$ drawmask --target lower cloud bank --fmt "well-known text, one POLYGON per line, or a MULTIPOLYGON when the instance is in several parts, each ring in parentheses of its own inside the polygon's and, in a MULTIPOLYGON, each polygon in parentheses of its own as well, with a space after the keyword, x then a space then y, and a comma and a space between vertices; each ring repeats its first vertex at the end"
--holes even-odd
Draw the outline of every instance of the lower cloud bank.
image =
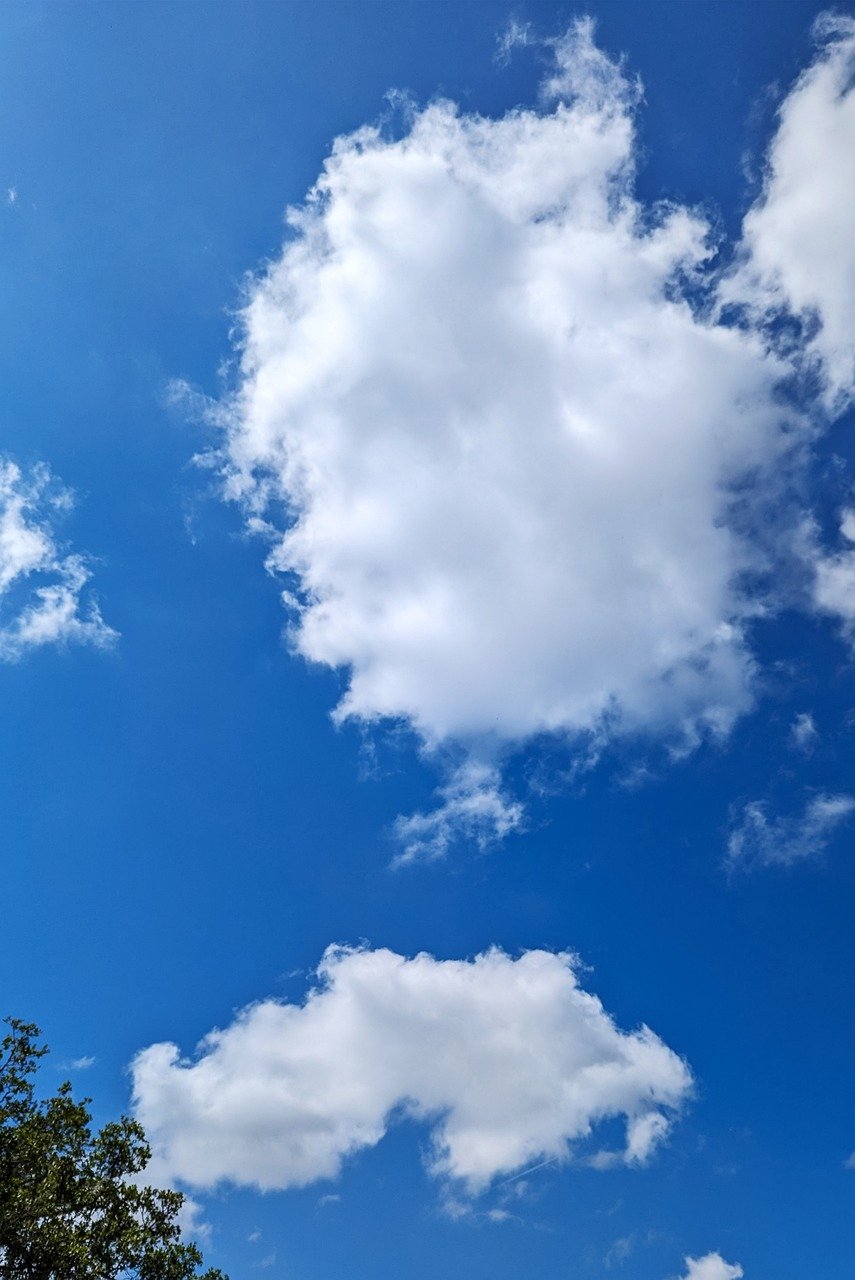
MULTIPOLYGON (((210 1032, 189 1060, 171 1042, 142 1049, 133 1062, 134 1109, 152 1141, 157 1169, 162 1176, 202 1190, 223 1183, 281 1190, 336 1176, 346 1158, 379 1142, 397 1117, 426 1123, 431 1132, 428 1171, 474 1194, 537 1159, 574 1160, 601 1168, 617 1164, 644 1165, 691 1094, 693 1081, 689 1066, 649 1028, 620 1031, 597 997, 580 988, 574 955, 532 950, 515 959, 495 948, 471 960, 440 960, 424 953, 408 959, 390 951, 333 947, 324 954, 313 988, 301 1005, 270 999, 246 1007, 227 1028, 210 1032), (597 1125, 616 1118, 625 1122, 625 1139, 618 1149, 596 1144, 597 1125)), ((691 1262, 688 1280, 727 1280, 741 1272, 711 1270, 704 1259, 691 1262)))

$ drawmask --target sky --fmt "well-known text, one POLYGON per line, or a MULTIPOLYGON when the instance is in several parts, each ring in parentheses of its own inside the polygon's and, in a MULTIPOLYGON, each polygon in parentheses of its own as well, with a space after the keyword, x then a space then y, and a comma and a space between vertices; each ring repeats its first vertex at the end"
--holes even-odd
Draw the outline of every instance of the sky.
POLYGON ((8 4, 1 9, 0 602, 1 1011, 40 1024, 51 1049, 44 1089, 69 1076, 101 1121, 132 1111, 153 1141, 152 1179, 188 1195, 187 1229, 233 1280, 262 1274, 274 1280, 606 1280, 841 1280, 852 1275, 855 829, 855 445, 855 9, 791 0, 590 3, 250 3, 8 4))

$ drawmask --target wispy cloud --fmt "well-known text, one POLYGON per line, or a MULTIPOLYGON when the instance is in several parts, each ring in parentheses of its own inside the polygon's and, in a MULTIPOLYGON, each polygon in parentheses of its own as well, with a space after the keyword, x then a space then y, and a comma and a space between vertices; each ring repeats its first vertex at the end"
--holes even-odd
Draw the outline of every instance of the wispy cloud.
POLYGON ((834 833, 851 815, 855 807, 855 798, 847 794, 818 794, 809 799, 801 813, 788 815, 770 815, 768 803, 761 801, 749 802, 744 808, 728 839, 727 860, 731 868, 757 866, 790 866, 821 857, 834 833))
POLYGON ((790 746, 808 755, 814 748, 819 739, 819 734, 812 714, 804 711, 796 716, 790 728, 789 735, 790 746))
POLYGON ((809 538, 809 551, 812 556, 815 576, 813 589, 816 608, 837 618, 844 634, 850 641, 855 641, 855 509, 846 509, 840 517, 840 540, 842 545, 836 550, 827 552, 820 550, 814 539, 809 538))
POLYGON ((102 647, 113 643, 118 634, 103 621, 97 601, 87 587, 92 573, 84 556, 64 550, 57 539, 56 527, 60 519, 72 506, 72 494, 55 481, 47 467, 40 465, 25 473, 12 459, 0 459, 0 658, 14 662, 28 651, 47 644, 86 643, 102 647))
POLYGON ((397 818, 393 831, 401 850, 391 864, 397 868, 417 861, 432 861, 446 855, 450 847, 458 840, 469 840, 482 849, 521 829, 524 821, 524 810, 522 804, 508 796, 502 789, 500 772, 494 767, 470 760, 455 771, 447 785, 440 789, 440 804, 431 811, 397 818))
POLYGON ((523 21, 516 17, 511 17, 505 27, 497 38, 497 43, 495 59, 500 66, 505 66, 510 60, 512 54, 515 49, 529 46, 534 40, 533 31, 531 23, 523 21))
POLYGON ((615 1266, 621 1266, 629 1258, 636 1248, 637 1238, 633 1232, 628 1235, 617 1239, 611 1245, 604 1258, 604 1265, 609 1269, 615 1266))

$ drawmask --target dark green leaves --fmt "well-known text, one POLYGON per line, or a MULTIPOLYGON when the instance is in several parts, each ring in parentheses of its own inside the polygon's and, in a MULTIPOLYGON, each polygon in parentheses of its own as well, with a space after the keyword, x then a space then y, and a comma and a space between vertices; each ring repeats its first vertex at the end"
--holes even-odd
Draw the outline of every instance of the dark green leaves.
POLYGON ((69 1083, 63 1083, 51 1099, 37 1100, 34 1085, 35 1072, 47 1049, 38 1043, 39 1029, 34 1025, 8 1019, 9 1030, 0 1043, 0 1280, 213 1280, 226 1280, 219 1271, 209 1270, 200 1278, 201 1254, 195 1245, 182 1243, 176 1219, 184 1197, 177 1191, 156 1189, 135 1181, 147 1166, 151 1153, 140 1124, 124 1117, 93 1134, 87 1099, 75 1101, 69 1083))

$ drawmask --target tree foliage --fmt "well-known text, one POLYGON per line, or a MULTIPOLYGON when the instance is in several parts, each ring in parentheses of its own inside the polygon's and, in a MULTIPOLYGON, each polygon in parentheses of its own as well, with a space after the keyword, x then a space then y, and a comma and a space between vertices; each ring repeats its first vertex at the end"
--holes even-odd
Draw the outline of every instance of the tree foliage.
POLYGON ((227 1280, 217 1269, 198 1274, 203 1259, 196 1245, 182 1242, 177 1217, 184 1196, 173 1190, 157 1190, 138 1181, 152 1154, 140 1125, 126 1116, 93 1132, 88 1099, 74 1100, 68 1081, 46 1100, 37 1099, 34 1081, 39 1061, 47 1052, 36 1026, 8 1018, 9 1031, 0 1042, 0 1280, 227 1280))

